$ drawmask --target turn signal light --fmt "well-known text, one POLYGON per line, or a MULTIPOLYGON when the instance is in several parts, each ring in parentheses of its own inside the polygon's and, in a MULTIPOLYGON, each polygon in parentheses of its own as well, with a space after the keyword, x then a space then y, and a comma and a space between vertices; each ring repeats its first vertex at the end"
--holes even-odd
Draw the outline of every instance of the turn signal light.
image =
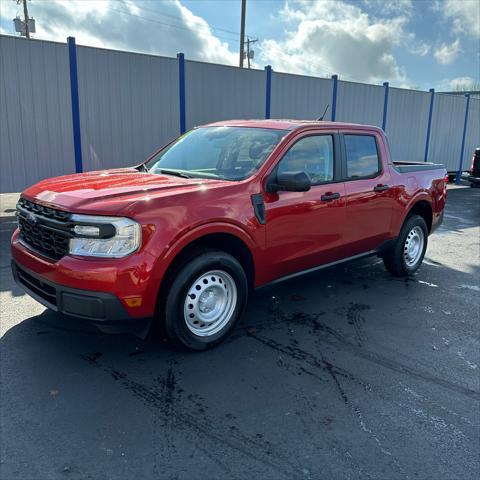
POLYGON ((142 297, 127 297, 129 298, 124 298, 123 300, 128 307, 140 307, 142 303, 142 297))

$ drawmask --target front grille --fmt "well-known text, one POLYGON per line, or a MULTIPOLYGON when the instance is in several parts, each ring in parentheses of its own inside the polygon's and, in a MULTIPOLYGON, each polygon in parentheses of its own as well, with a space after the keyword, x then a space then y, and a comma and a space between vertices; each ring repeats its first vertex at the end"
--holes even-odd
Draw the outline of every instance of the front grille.
POLYGON ((17 212, 20 240, 29 248, 53 260, 59 260, 68 253, 69 240, 72 236, 70 220, 70 213, 41 205, 21 198, 17 206, 17 212))
POLYGON ((26 200, 25 198, 21 197, 18 202, 20 206, 24 209, 33 213, 41 215, 43 217, 67 222, 70 218, 71 213, 61 210, 59 210, 26 200))
POLYGON ((29 290, 37 295, 53 306, 57 306, 57 302, 56 289, 52 286, 43 282, 38 279, 34 277, 24 270, 17 265, 15 267, 17 275, 18 280, 29 290))

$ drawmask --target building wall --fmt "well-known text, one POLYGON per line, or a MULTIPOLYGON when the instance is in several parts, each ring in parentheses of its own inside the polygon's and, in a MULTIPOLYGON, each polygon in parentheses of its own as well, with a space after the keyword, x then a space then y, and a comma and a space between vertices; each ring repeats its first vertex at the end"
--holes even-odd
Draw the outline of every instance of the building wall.
POLYGON ((271 99, 271 118, 288 118, 313 120, 319 118, 323 113, 327 105, 330 105, 324 120, 331 119, 332 97, 332 81, 328 79, 323 79, 298 75, 293 75, 282 73, 272 72, 271 99))
MULTIPOLYGON (((216 121, 231 119, 263 118, 265 106, 265 75, 263 71, 242 69, 234 67, 191 61, 185 61, 185 68, 186 124, 187 130, 199 125, 216 121)), ((178 104, 178 94, 175 99, 178 104)))
POLYGON ((405 90, 396 88, 390 88, 387 115, 386 131, 389 141, 393 160, 404 160, 423 161, 424 157, 426 133, 428 125, 428 121, 430 100, 430 93, 425 92, 405 90))
MULTIPOLYGON (((180 134, 180 80, 179 59, 77 46, 78 92, 83 171, 137 165, 154 151, 180 134)), ((0 35, 0 192, 20 191, 41 179, 75 172, 69 63, 69 50, 65 44, 0 35)), ((185 60, 185 117, 186 129, 209 122, 235 118, 266 118, 266 72, 185 60)), ((424 161, 431 93, 390 87, 386 119, 386 130, 394 160, 424 161)), ((270 118, 317 119, 329 105, 325 120, 331 120, 334 80, 273 72, 271 77, 270 118)), ((443 164, 452 172, 459 166, 467 97, 435 93, 428 160, 443 164)), ((336 120, 382 126, 385 95, 385 87, 338 80, 337 85, 336 120)), ((468 169, 474 148, 480 146, 480 98, 471 97, 462 168, 468 169)))
POLYGON ((30 41, 0 35, 0 192, 18 191, 44 178, 66 174, 74 172, 74 164, 68 54, 66 45, 41 41, 30 41))
POLYGON ((463 130, 466 104, 466 98, 460 96, 444 94, 436 94, 434 100, 431 140, 430 145, 428 160, 437 163, 442 163, 446 165, 448 170, 456 170, 459 165, 463 130))
POLYGON ((178 136, 179 115, 178 98, 178 65, 176 59, 132 53, 119 52, 87 47, 77 47, 78 78, 83 165, 85 170, 93 170, 134 165, 140 163, 157 148, 178 136))
POLYGON ((337 95, 336 120, 339 121, 373 125, 381 127, 382 125, 384 102, 384 93, 385 91, 383 86, 369 85, 350 82, 339 81, 337 95))

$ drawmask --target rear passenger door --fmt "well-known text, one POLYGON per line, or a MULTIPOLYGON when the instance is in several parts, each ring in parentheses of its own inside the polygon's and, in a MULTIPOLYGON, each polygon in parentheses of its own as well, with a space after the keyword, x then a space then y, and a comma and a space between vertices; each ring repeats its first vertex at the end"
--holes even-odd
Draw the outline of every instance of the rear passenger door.
POLYGON ((373 250, 390 238, 391 220, 394 200, 390 172, 382 160, 379 146, 382 139, 373 133, 365 133, 357 131, 341 133, 343 179, 345 183, 346 219, 346 237, 349 256, 373 250))

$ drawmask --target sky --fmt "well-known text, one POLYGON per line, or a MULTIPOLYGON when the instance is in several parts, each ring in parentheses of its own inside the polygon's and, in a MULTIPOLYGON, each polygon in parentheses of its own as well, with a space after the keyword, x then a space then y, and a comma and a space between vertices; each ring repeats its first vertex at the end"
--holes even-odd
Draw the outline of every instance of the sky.
MULTIPOLYGON (((275 71, 323 77, 337 74, 344 80, 378 84, 388 81, 393 86, 426 90, 433 88, 440 91, 480 89, 480 0, 247 0, 246 33, 249 38, 258 40, 254 45, 254 68, 262 69, 269 64, 275 71)), ((182 51, 187 59, 238 66, 241 1, 237 0, 28 0, 29 15, 37 21, 34 38, 65 42, 67 36, 75 36, 77 44, 154 54, 173 57, 182 51)), ((23 15, 23 8, 14 0, 0 0, 0 33, 15 35, 12 18, 23 15)))

